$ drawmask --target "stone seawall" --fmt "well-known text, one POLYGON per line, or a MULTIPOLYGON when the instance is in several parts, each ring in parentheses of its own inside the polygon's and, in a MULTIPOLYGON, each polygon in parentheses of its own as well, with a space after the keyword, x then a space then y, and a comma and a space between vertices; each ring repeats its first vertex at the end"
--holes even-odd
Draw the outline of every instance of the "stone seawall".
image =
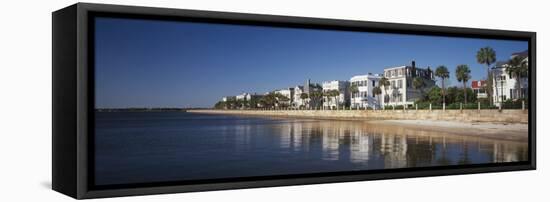
POLYGON ((375 111, 371 110, 189 110, 186 112, 195 113, 206 113, 221 114, 244 115, 271 116, 294 117, 319 118, 350 119, 406 120, 439 120, 450 121, 473 122, 495 122, 518 123, 528 123, 528 110, 485 110, 399 110, 379 110, 375 111))

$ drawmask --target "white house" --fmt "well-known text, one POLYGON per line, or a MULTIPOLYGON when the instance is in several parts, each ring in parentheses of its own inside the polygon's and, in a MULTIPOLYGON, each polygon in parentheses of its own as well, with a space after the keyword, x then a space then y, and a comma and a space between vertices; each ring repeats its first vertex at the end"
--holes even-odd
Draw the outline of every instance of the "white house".
MULTIPOLYGON (((493 101, 495 105, 500 106, 501 103, 509 99, 514 100, 521 98, 525 98, 528 94, 528 77, 521 77, 519 80, 516 75, 512 75, 508 74, 507 69, 510 65, 506 62, 501 61, 496 63, 495 67, 491 68, 491 73, 494 79, 493 82, 493 101), (517 82, 520 82, 519 86, 517 82)), ((522 52, 512 54, 510 58, 511 59, 515 57, 524 57, 524 61, 528 63, 528 54, 527 50, 522 52)))
POLYGON ((337 109, 341 108, 349 103, 349 82, 347 81, 342 81, 335 80, 331 81, 327 81, 322 83, 323 94, 332 90, 337 90, 339 93, 339 95, 333 97, 324 95, 323 98, 323 108, 333 109, 337 109))
POLYGON ((415 61, 412 61, 411 65, 400 66, 396 67, 384 68, 384 77, 386 77, 391 84, 388 86, 382 86, 382 90, 384 99, 381 100, 383 105, 413 105, 416 100, 420 99, 427 90, 435 85, 435 81, 433 79, 433 73, 429 67, 425 69, 421 68, 417 68, 415 65, 415 61), (415 89, 412 84, 414 79, 418 77, 421 78, 424 84, 422 88, 418 89, 415 89))
POLYGON ((249 101, 251 98, 251 94, 247 93, 244 93, 234 96, 237 101, 249 101))
POLYGON ((303 86, 299 86, 294 87, 294 93, 293 95, 291 107, 299 109, 300 108, 304 108, 306 105, 306 99, 302 99, 301 96, 304 92, 304 90, 303 86))
POLYGON ((378 99, 377 95, 373 94, 373 88, 379 85, 379 81, 382 76, 378 74, 373 74, 369 73, 366 75, 361 75, 353 76, 350 80, 350 87, 357 86, 357 91, 353 93, 353 90, 350 90, 350 101, 351 107, 356 108, 368 108, 366 107, 376 108, 380 107, 380 103, 383 99, 378 99))
POLYGON ((224 96, 223 98, 222 96, 222 100, 223 102, 232 101, 236 100, 236 96, 224 96))
POLYGON ((286 88, 288 89, 283 89, 275 90, 274 93, 277 93, 282 95, 289 99, 285 101, 278 101, 277 106, 282 106, 286 107, 291 106, 292 102, 293 104, 294 92, 294 88, 286 88))

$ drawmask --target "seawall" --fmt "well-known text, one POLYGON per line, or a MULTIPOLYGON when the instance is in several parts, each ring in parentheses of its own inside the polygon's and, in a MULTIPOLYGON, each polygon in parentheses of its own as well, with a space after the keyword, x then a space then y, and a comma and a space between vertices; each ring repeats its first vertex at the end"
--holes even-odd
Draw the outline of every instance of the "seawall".
POLYGON ((474 110, 414 110, 355 110, 215 110, 189 110, 186 112, 195 113, 228 114, 233 115, 273 116, 290 117, 320 118, 333 119, 354 119, 377 120, 440 120, 449 121, 472 122, 492 122, 515 123, 528 123, 528 110, 515 109, 509 110, 494 110, 490 109, 474 110))

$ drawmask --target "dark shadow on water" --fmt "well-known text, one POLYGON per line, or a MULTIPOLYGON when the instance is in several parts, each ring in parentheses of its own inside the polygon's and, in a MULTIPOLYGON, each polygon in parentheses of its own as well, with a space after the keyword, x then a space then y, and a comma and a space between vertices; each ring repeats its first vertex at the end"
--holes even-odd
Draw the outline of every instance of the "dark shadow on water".
POLYGON ((44 181, 40 183, 41 186, 48 189, 52 189, 52 183, 49 181, 44 181))

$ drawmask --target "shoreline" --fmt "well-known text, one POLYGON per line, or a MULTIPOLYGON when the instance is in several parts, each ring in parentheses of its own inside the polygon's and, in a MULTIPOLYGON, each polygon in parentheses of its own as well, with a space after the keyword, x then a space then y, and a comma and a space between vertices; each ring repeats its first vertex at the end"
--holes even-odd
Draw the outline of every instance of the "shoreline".
POLYGON ((350 121, 358 121, 363 122, 367 125, 382 125, 388 127, 398 127, 407 130, 418 130, 432 132, 438 132, 460 136, 465 136, 485 138, 512 141, 523 142, 527 143, 528 137, 528 123, 501 122, 482 121, 484 122, 476 121, 444 120, 438 120, 420 119, 416 120, 406 119, 388 119, 363 116, 315 116, 307 115, 301 116, 298 114, 287 115, 282 114, 242 113, 234 113, 240 111, 226 111, 222 112, 219 110, 191 110, 187 113, 218 114, 223 115, 255 117, 274 118, 304 119, 319 120, 350 121))

